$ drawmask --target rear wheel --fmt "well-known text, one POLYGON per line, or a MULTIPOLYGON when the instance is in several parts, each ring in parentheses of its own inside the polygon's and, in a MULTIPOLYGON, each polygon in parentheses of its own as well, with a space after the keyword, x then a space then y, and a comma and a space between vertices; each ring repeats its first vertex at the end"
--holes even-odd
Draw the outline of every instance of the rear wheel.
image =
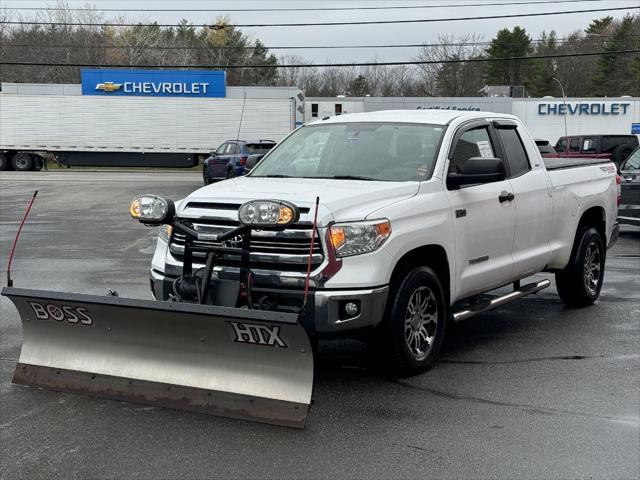
POLYGON ((8 164, 7 159, 4 154, 0 153, 0 171, 6 170, 7 169, 9 165, 8 164))
POLYGON ((439 278, 432 269, 422 266, 409 271, 401 282, 392 290, 385 319, 372 340, 377 361, 385 370, 400 376, 417 374, 428 370, 437 357, 443 343, 447 314, 443 290, 439 278))
POLYGON ((33 155, 26 153, 18 153, 14 155, 12 161, 12 165, 15 171, 29 171, 33 169, 34 162, 33 155))
POLYGON ((229 179, 234 177, 235 176, 234 172, 232 168, 228 168, 226 174, 226 179, 229 179))
POLYGON ((602 237, 596 228, 584 228, 576 238, 569 264, 564 269, 556 274, 556 284, 559 296, 566 305, 578 307, 592 305, 599 296, 603 281, 606 252, 602 237))

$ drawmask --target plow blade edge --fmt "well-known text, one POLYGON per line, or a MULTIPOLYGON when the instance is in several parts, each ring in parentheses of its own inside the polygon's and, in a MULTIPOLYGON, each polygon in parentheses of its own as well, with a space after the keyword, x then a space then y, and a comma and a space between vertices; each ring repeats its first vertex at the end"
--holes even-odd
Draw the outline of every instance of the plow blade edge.
POLYGON ((11 288, 6 288, 1 292, 15 304, 22 321, 24 342, 12 382, 68 392, 79 393, 292 427, 303 427, 311 400, 313 380, 313 355, 307 334, 298 322, 296 314, 166 302, 161 302, 11 288))

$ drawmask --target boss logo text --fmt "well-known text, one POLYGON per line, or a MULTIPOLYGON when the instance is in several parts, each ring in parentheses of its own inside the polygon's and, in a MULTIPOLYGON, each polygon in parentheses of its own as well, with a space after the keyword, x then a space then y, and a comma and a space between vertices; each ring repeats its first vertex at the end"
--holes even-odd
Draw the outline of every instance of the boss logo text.
POLYGON ((93 325, 93 319, 88 313, 88 309, 81 307, 74 307, 66 305, 59 305, 51 303, 43 304, 35 302, 29 302, 30 305, 37 319, 42 320, 54 320, 60 322, 66 321, 71 324, 93 325))

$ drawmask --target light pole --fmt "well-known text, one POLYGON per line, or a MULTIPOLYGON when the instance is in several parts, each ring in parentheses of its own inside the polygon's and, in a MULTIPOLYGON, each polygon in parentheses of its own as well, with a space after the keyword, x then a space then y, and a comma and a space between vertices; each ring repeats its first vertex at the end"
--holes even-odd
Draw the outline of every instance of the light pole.
POLYGON ((563 104, 565 107, 564 122, 565 136, 568 136, 567 129, 567 119, 566 98, 564 88, 561 82, 557 78, 553 77, 552 79, 559 84, 561 89, 563 100, 563 104))

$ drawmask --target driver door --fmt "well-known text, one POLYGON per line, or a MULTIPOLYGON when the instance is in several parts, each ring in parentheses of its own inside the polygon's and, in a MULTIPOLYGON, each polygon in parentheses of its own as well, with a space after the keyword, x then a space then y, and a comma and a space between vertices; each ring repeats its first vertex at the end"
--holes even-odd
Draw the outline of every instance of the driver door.
MULTIPOLYGON (((513 267, 512 251, 515 229, 515 209, 513 201, 504 200, 504 195, 512 191, 509 180, 461 186, 459 189, 447 189, 454 229, 454 240, 456 256, 456 266, 457 290, 453 296, 453 300, 459 300, 508 283, 511 279, 513 267)), ((468 159, 474 157, 498 157, 497 143, 493 127, 486 121, 468 123, 456 132, 449 155, 449 172, 458 172, 468 159)))

